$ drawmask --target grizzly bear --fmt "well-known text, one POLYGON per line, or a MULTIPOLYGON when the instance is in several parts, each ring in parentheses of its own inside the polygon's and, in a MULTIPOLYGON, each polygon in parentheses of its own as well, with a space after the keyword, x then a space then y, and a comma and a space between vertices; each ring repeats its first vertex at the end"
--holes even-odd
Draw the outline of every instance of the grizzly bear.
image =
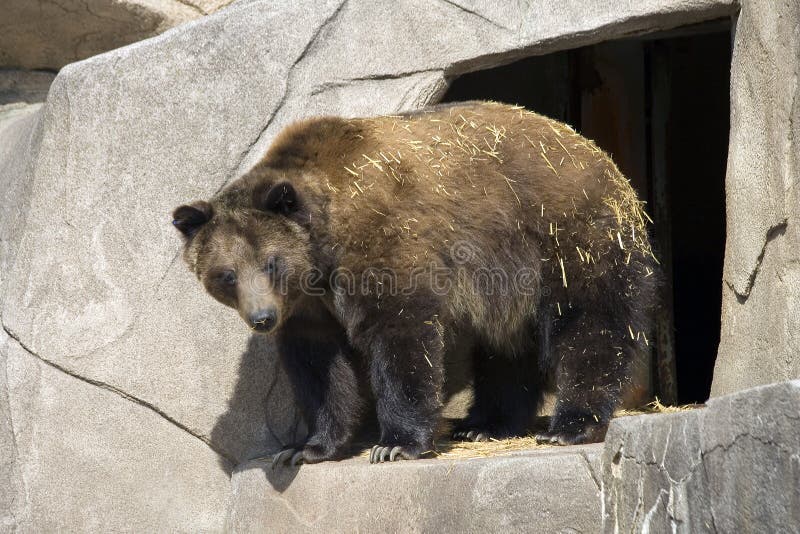
POLYGON ((480 440, 525 435, 547 388, 555 389, 556 401, 549 429, 535 436, 541 443, 574 444, 602 440, 636 362, 647 355, 657 264, 648 239, 648 218, 632 187, 605 152, 564 124, 519 107, 495 103, 469 102, 374 118, 321 117, 297 122, 282 131, 257 165, 210 200, 177 207, 173 223, 185 236, 184 258, 211 296, 236 310, 254 332, 271 334, 310 430, 307 442, 289 446, 274 462, 311 463, 343 457, 368 406, 374 406, 381 435, 370 456, 371 463, 417 458, 430 451, 449 384, 446 364, 466 355, 471 363, 473 404, 452 435, 455 439, 480 440))

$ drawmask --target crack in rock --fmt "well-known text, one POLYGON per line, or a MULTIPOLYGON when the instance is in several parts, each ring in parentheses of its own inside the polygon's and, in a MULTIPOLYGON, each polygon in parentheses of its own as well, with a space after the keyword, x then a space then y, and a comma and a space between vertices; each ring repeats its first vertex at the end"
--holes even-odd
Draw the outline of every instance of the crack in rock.
POLYGON ((470 15, 478 18, 488 23, 498 29, 510 32, 514 31, 512 29, 502 25, 491 19, 475 11, 469 9, 463 6, 452 0, 441 0, 442 3, 449 5, 457 9, 470 15))
POLYGON ((210 14, 200 7, 192 3, 187 0, 173 0, 177 3, 185 6, 191 9, 202 16, 210 14))
POLYGON ((724 453, 735 446, 741 438, 749 438, 763 445, 776 448, 782 452, 790 455, 794 455, 795 451, 786 447, 784 444, 754 435, 749 432, 740 432, 728 443, 720 443, 711 448, 706 451, 701 451, 701 459, 720 450, 724 453))
MULTIPOLYGON (((769 447, 773 447, 793 457, 796 453, 781 443, 755 435, 746 430, 735 435, 732 439, 722 443, 718 443, 706 450, 699 448, 698 453, 698 460, 690 465, 687 470, 687 474, 676 481, 662 462, 647 460, 634 455, 624 454, 621 447, 618 453, 624 459, 632 463, 640 469, 637 484, 637 502, 631 522, 632 532, 640 526, 643 533, 650 526, 644 523, 640 524, 639 516, 644 510, 645 503, 643 499, 645 474, 643 468, 655 467, 658 472, 665 476, 669 486, 669 492, 664 488, 659 488, 659 495, 649 512, 645 514, 641 521, 645 521, 650 513, 656 509, 663 494, 667 493, 669 500, 665 508, 667 517, 672 524, 683 523, 682 519, 675 517, 674 511, 669 505, 674 499, 671 494, 674 489, 679 489, 683 486, 682 492, 686 490, 685 486, 701 467, 706 482, 711 479, 707 469, 706 457, 719 453, 724 454, 739 443, 743 439, 748 438, 769 447)), ((620 524, 617 514, 618 502, 612 495, 620 490, 612 484, 610 491, 615 511, 615 530, 620 524)), ((715 532, 717 532, 713 506, 709 506, 709 513, 712 523, 709 527, 715 532)), ((785 414, 788 419, 794 420, 796 418, 785 414)))
POLYGON ((392 73, 373 74, 340 80, 325 82, 314 87, 309 94, 312 96, 316 96, 330 90, 346 87, 356 82, 369 81, 396 80, 414 76, 420 74, 437 73, 443 76, 445 72, 441 68, 431 68, 404 72, 392 73))
POLYGON ((221 191, 232 179, 242 174, 249 169, 243 168, 253 149, 260 144, 270 127, 278 116, 289 98, 294 86, 294 73, 296 68, 307 56, 311 50, 315 48, 325 30, 336 22, 347 4, 349 0, 342 0, 335 10, 320 25, 311 37, 306 45, 288 69, 283 93, 273 112, 259 132, 242 152, 239 162, 234 168, 233 172, 227 176, 217 192, 221 191))
MULTIPOLYGON (((641 534, 650 534, 651 525, 656 513, 658 512, 658 507, 663 504, 662 498, 666 495, 668 496, 668 492, 662 488, 659 491, 658 497, 656 499, 653 505, 645 514, 643 518, 643 522, 641 528, 641 534)), ((669 513, 667 510, 667 514, 669 518, 669 513)), ((667 508, 665 504, 665 509, 667 508)), ((673 519, 670 517, 671 521, 673 519)))
POLYGON ((28 354, 52 368, 81 381, 111 392, 124 399, 145 408, 158 415, 176 427, 203 442, 226 462, 231 469, 236 465, 236 460, 218 448, 207 438, 195 432, 185 425, 173 418, 156 406, 144 400, 134 396, 114 386, 101 381, 82 376, 39 355, 22 342, 18 335, 3 324, 2 327, 8 336, 15 341, 28 354))
POLYGON ((595 485, 600 492, 601 490, 601 485, 599 480, 592 467, 587 454, 583 451, 578 451, 578 455, 582 458, 589 473, 595 485))
MULTIPOLYGON (((24 516, 30 506, 26 482, 20 471, 19 458, 19 446, 15 430, 14 418, 11 406, 7 385, 7 376, 6 379, 6 388, 0 392, 7 409, 7 421, 11 442, 12 452, 10 460, 11 476, 17 479, 17 487, 22 489, 5 510, 0 510, 0 521, 4 520, 2 514, 8 514, 5 518, 11 518, 11 524, 17 527, 20 523, 20 516, 24 516), (19 498, 22 498, 24 504, 17 504, 19 498)), ((4 480, 7 487, 12 487, 12 480, 4 480)), ((6 377, 6 368, 1 371, 6 377)))
POLYGON ((733 291, 739 304, 744 304, 749 297, 762 265, 768 245, 773 241, 785 234, 788 224, 788 218, 783 218, 782 220, 768 229, 763 246, 754 266, 749 276, 744 290, 740 291, 737 289, 735 284, 727 280, 725 282, 728 287, 733 291))
POLYGON ((293 63, 290 68, 290 74, 292 69, 298 65, 317 44, 325 30, 336 21, 347 4, 349 0, 342 0, 338 7, 323 21, 311 37, 309 41, 293 63))

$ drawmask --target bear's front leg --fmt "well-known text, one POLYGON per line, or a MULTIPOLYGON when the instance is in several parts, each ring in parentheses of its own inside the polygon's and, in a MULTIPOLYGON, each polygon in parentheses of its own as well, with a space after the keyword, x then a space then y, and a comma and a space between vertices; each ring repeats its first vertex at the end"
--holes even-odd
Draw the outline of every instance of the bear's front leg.
POLYGON ((296 401, 309 428, 309 435, 305 443, 293 445, 284 449, 273 458, 273 466, 287 463, 293 465, 339 459, 345 455, 358 425, 364 404, 359 391, 355 370, 355 357, 342 328, 330 318, 316 314, 311 317, 298 316, 287 319, 276 338, 278 353, 292 385, 296 401))
POLYGON ((416 459, 428 452, 433 451, 433 435, 439 419, 442 406, 443 366, 444 345, 441 325, 437 313, 421 313, 420 307, 409 304, 407 308, 395 309, 389 305, 370 313, 370 327, 352 335, 357 346, 363 346, 370 358, 370 377, 375 399, 376 411, 381 433, 380 442, 371 450, 370 463, 376 463, 401 459, 416 459))

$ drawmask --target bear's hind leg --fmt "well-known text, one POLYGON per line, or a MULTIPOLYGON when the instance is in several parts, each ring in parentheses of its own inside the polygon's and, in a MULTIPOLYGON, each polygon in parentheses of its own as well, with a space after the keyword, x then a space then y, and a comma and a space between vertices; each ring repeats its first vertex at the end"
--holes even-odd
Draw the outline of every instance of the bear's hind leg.
POLYGON ((473 355, 473 367, 474 371, 473 386, 474 400, 466 418, 456 426, 452 436, 454 440, 471 441, 486 441, 490 439, 503 439, 525 435, 541 400, 541 392, 535 366, 535 358, 526 352, 514 355, 503 354, 482 345, 475 347, 473 355))
POLYGON ((575 310, 575 315, 564 319, 566 324, 560 326, 552 341, 554 352, 556 392, 556 403, 549 430, 535 435, 538 442, 565 445, 603 441, 610 420, 619 403, 623 389, 630 380, 631 364, 642 349, 628 335, 628 327, 622 323, 627 319, 624 308, 605 313, 599 308, 588 312, 575 310))

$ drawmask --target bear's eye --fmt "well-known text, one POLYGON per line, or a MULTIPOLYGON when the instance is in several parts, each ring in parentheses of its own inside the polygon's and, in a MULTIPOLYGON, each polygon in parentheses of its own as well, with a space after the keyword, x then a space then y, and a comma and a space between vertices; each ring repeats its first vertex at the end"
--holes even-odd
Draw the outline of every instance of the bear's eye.
POLYGON ((265 272, 270 275, 274 274, 277 270, 277 258, 274 256, 270 256, 267 260, 265 267, 265 272))
POLYGON ((231 270, 227 270, 222 272, 219 276, 219 280, 224 284, 230 286, 235 285, 237 281, 236 274, 231 270))

